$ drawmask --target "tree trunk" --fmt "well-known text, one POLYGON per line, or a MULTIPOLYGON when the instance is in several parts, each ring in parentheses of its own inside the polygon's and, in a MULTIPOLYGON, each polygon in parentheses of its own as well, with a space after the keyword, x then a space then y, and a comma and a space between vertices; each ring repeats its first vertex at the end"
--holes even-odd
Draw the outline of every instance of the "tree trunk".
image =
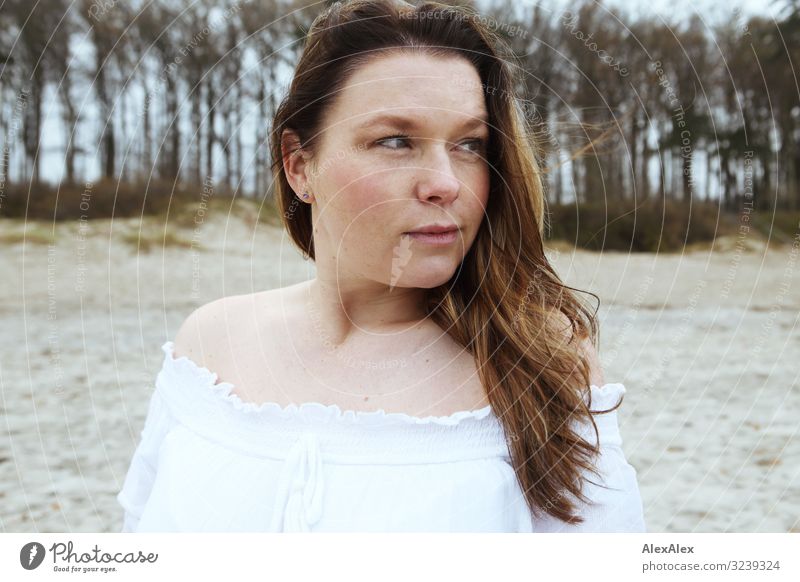
POLYGON ((213 79, 206 84, 206 102, 208 126, 207 132, 206 151, 206 179, 213 179, 213 154, 214 146, 217 140, 216 127, 215 129, 216 119, 216 114, 217 110, 215 101, 216 97, 213 87, 213 79))
POLYGON ((266 93, 264 87, 264 79, 259 78, 258 102, 257 109, 258 113, 257 122, 255 130, 255 192, 257 197, 261 198, 264 194, 264 184, 265 166, 264 153, 266 138, 266 102, 266 93))
POLYGON ((630 166, 632 170, 631 181, 632 197, 640 198, 641 193, 641 177, 638 173, 639 158, 638 149, 639 143, 638 118, 635 111, 631 118, 631 124, 629 141, 630 161, 630 166))
POLYGON ((577 159, 572 159, 571 162, 572 173, 573 177, 572 181, 574 192, 575 202, 579 203, 583 201, 580 195, 580 168, 584 161, 577 159))
POLYGON ((693 193, 693 189, 692 185, 693 179, 693 170, 692 166, 693 156, 693 151, 691 151, 687 154, 681 151, 681 171, 683 200, 687 202, 691 200, 693 193))
POLYGON ((243 169, 242 161, 243 157, 242 146, 242 129, 241 120, 243 117, 241 93, 238 82, 235 87, 234 112, 235 123, 233 125, 233 132, 232 139, 236 146, 235 152, 236 156, 235 159, 236 176, 235 191, 242 185, 243 177, 243 169))
POLYGON ((557 206, 562 204, 562 198, 563 178, 562 174, 563 168, 561 165, 560 150, 556 149, 554 153, 555 159, 554 185, 553 189, 554 195, 554 202, 557 206))
POLYGON ((100 103, 101 117, 100 122, 103 127, 100 142, 102 144, 103 158, 103 176, 109 178, 113 178, 115 171, 114 163, 115 161, 115 151, 114 124, 113 113, 107 83, 106 69, 99 54, 97 58, 96 69, 97 72, 95 77, 98 97, 100 103))
POLYGON ((179 177, 180 153, 180 120, 178 119, 177 88, 172 74, 167 76, 167 130, 169 133, 169 152, 166 178, 176 181, 179 177))
POLYGON ((232 171, 233 173, 231 154, 231 146, 233 138, 232 133, 232 125, 231 120, 232 112, 230 107, 224 112, 224 119, 225 135, 222 141, 223 152, 225 161, 226 181, 225 179, 226 184, 229 189, 233 189, 233 180, 232 171))
POLYGON ((199 184, 203 183, 202 176, 202 161, 201 157, 202 153, 201 135, 200 131, 201 125, 201 86, 198 82, 194 87, 192 94, 192 128, 194 131, 194 144, 193 148, 194 152, 194 162, 192 170, 193 178, 194 183, 199 184))
POLYGON ((733 190, 735 186, 734 177, 733 173, 731 169, 730 157, 727 154, 724 159, 725 190, 724 195, 724 207, 729 210, 732 211, 736 210, 734 201, 733 190))
POLYGON ((23 129, 23 134, 25 157, 25 170, 21 176, 22 180, 29 179, 38 184, 40 180, 39 163, 39 150, 41 142, 41 118, 43 82, 38 74, 35 74, 29 97, 26 98, 27 102, 22 116, 24 120, 23 129))
POLYGON ((64 108, 64 113, 63 118, 66 142, 65 151, 65 171, 67 183, 73 184, 75 181, 75 140, 77 128, 77 113, 70 95, 71 84, 71 78, 68 71, 64 76, 62 80, 60 91, 61 100, 64 108))
POLYGON ((152 99, 149 87, 146 82, 144 83, 145 97, 143 107, 143 142, 143 165, 144 175, 149 177, 153 174, 152 145, 151 110, 152 99))

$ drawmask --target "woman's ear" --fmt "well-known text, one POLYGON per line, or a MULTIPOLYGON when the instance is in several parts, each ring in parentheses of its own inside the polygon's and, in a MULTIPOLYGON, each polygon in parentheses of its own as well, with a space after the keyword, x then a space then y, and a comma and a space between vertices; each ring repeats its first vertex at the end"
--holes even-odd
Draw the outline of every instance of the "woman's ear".
POLYGON ((302 200, 307 201, 311 200, 309 177, 310 169, 308 153, 301 149, 301 142, 299 137, 295 131, 290 129, 286 129, 282 131, 281 140, 281 151, 284 170, 287 180, 297 196, 302 200), (308 197, 304 198, 303 193, 308 193, 308 197))

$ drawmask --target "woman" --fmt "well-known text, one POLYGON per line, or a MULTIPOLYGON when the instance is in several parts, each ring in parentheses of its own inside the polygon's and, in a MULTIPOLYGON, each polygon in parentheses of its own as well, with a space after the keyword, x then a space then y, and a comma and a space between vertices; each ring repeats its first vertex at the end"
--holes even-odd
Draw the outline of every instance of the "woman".
POLYGON ((166 351, 140 443, 118 499, 126 510, 123 531, 645 531, 636 473, 623 454, 616 416, 624 385, 604 383, 596 353, 597 323, 550 267, 542 245, 544 201, 541 177, 514 90, 512 70, 483 20, 458 7, 382 0, 336 3, 314 21, 287 95, 276 112, 271 139, 277 203, 292 241, 316 263, 316 279, 290 287, 217 300, 191 313, 166 351))

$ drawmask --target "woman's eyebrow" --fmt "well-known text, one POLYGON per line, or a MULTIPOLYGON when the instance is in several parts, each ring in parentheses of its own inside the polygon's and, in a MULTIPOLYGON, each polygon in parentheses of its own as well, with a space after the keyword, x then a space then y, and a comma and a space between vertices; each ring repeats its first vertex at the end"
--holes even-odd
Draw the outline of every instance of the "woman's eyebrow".
MULTIPOLYGON (((423 122, 419 122, 414 119, 395 114, 386 113, 382 114, 378 114, 357 125, 355 129, 359 130, 368 127, 378 125, 388 125, 396 127, 403 130, 413 130, 425 125, 427 125, 423 122)), ((466 120, 461 126, 464 129, 468 129, 482 125, 488 124, 488 118, 485 112, 466 120)))

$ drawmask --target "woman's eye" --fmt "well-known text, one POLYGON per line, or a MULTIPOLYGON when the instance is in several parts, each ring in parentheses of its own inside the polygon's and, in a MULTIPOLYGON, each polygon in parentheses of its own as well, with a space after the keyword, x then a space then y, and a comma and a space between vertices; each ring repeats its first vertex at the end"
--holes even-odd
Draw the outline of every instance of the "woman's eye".
POLYGON ((463 143, 472 145, 474 149, 472 151, 475 153, 484 153, 486 146, 486 140, 482 138, 475 138, 463 143))
MULTIPOLYGON (((385 137, 377 141, 378 144, 384 145, 390 149, 402 149, 402 142, 407 142, 410 138, 406 135, 394 135, 385 137), (391 145, 386 145, 387 143, 391 144, 391 142, 396 142, 401 144, 400 147, 395 147, 391 145)), ((472 153, 483 154, 486 148, 487 140, 483 138, 474 138, 461 143, 461 147, 468 146, 466 145, 472 146, 472 153)))
MULTIPOLYGON (((410 138, 405 135, 393 135, 395 136, 389 136, 381 139, 376 142, 383 145, 387 142, 408 140, 410 138)), ((401 149, 395 147, 387 146, 390 149, 401 149)))

